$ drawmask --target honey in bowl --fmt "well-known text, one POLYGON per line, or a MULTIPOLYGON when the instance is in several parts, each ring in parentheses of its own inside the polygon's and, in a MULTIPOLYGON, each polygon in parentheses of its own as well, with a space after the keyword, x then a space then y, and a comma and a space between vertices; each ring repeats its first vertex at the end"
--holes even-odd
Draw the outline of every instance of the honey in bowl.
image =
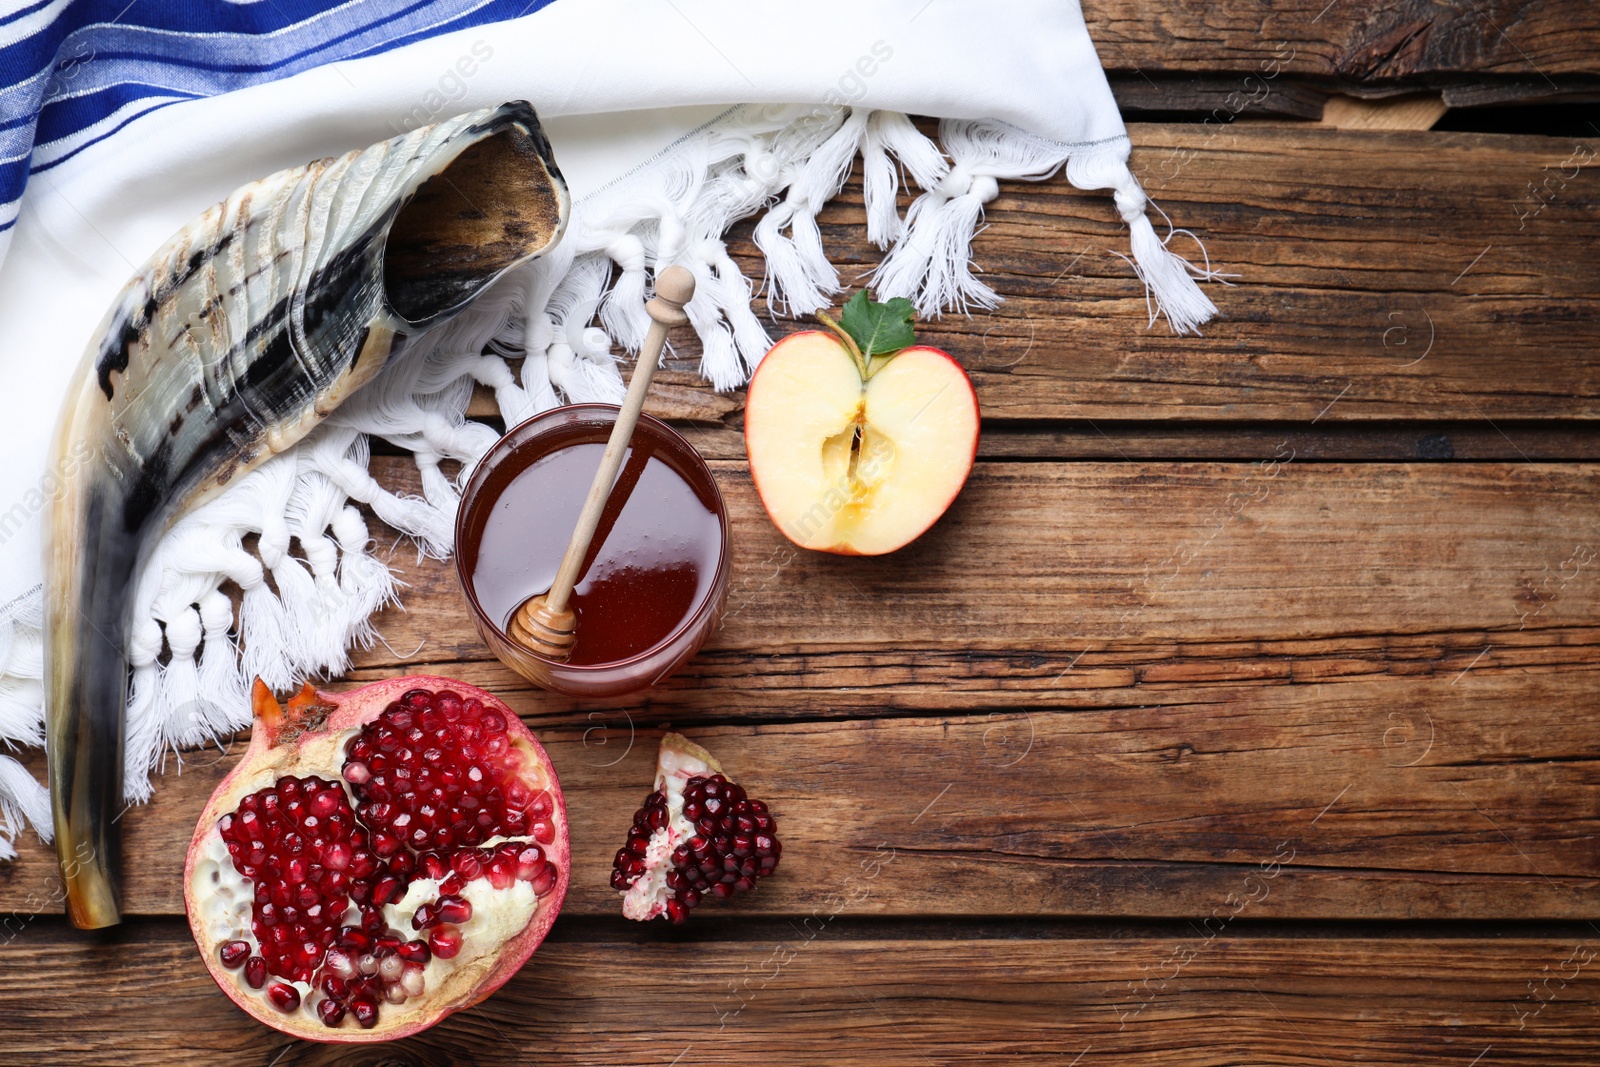
POLYGON ((514 429, 485 457, 469 482, 458 519, 457 566, 482 634, 498 657, 544 687, 578 695, 614 695, 654 684, 694 653, 710 632, 727 585, 727 525, 722 500, 708 469, 690 445, 658 420, 642 417, 586 555, 570 604, 576 615, 577 643, 564 664, 542 658, 515 644, 507 635, 512 618, 525 601, 550 589, 604 449, 617 408, 607 405, 578 405, 545 413, 514 429))

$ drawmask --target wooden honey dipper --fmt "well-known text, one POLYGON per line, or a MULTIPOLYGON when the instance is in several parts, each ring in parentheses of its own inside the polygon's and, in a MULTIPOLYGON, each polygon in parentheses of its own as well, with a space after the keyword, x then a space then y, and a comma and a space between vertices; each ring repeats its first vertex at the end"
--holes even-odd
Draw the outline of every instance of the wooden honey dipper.
POLYGON ((658 274, 655 297, 645 305, 653 322, 644 342, 625 396, 573 533, 549 592, 529 599, 514 613, 508 635, 526 650, 555 661, 567 661, 577 641, 576 616, 568 603, 634 433, 670 328, 690 321, 683 309, 695 292, 695 277, 688 269, 675 265, 658 274))

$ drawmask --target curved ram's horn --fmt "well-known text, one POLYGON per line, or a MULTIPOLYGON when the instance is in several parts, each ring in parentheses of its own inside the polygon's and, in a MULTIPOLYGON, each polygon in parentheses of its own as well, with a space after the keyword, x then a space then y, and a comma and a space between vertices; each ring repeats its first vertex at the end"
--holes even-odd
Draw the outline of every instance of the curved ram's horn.
POLYGON ((381 367, 418 330, 444 321, 509 269, 551 248, 564 233, 570 199, 534 110, 520 101, 465 115, 359 151, 275 174, 238 190, 174 236, 127 285, 100 326, 69 393, 57 432, 56 456, 83 459, 56 468, 74 471, 49 516, 45 557, 47 746, 56 840, 72 922, 90 928, 117 923, 115 818, 122 809, 123 743, 127 680, 124 652, 134 581, 145 554, 173 516, 299 440, 381 367))

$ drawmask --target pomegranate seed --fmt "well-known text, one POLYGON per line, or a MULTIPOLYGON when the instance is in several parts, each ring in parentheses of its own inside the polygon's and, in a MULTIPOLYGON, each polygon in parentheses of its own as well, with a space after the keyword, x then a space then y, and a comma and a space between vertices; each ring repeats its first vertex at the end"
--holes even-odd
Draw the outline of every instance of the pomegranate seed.
POLYGON ((397 955, 391 955, 380 959, 378 967, 378 974, 387 982, 395 982, 400 978, 404 970, 405 962, 397 955))
POLYGON ((240 940, 227 941, 219 946, 219 957, 223 965, 230 969, 236 969, 243 966, 250 954, 250 948, 247 942, 240 940))
POLYGON ((460 924, 470 921, 473 912, 472 905, 462 897, 446 895, 439 898, 436 903, 436 913, 440 922, 455 924, 460 924))
POLYGON ((368 996, 361 996, 351 999, 349 1006, 350 1010, 359 1025, 365 1029, 370 1029, 377 1024, 379 1007, 376 1000, 368 996))
POLYGON ((293 987, 282 983, 273 983, 268 990, 268 996, 275 1007, 284 1012, 291 1012, 298 1008, 301 1000, 299 992, 293 987))
POLYGON ((384 991, 385 1000, 389 1003, 398 1005, 404 1003, 408 997, 402 986, 397 982, 385 986, 384 991))
POLYGON ((398 958, 408 963, 426 964, 431 958, 431 951, 425 941, 419 940, 412 940, 401 945, 397 951, 398 958))
POLYGON ((688 919, 689 909, 681 900, 669 898, 666 902, 666 917, 675 924, 682 924, 688 919))
POLYGON ((433 904, 422 904, 413 915, 412 923, 413 929, 420 930, 435 926, 439 922, 433 904))
POLYGON ((455 927, 442 925, 433 927, 429 934, 429 945, 434 956, 440 959, 450 959, 455 957, 460 950, 463 938, 461 932, 455 927))
POLYGON ((544 858, 544 852, 537 846, 528 846, 520 850, 516 855, 516 866, 515 871, 516 877, 522 880, 531 881, 534 876, 541 868, 544 858))
POLYGON ((373 888, 371 898, 373 904, 380 907, 391 902, 399 897, 401 889, 399 880, 392 876, 387 876, 380 879, 373 888))
POLYGON ((403 971, 400 984, 409 996, 419 996, 425 989, 425 974, 422 966, 412 963, 407 966, 403 971))
POLYGON ((339 1027, 346 1014, 346 1009, 342 1004, 330 997, 326 997, 318 1002, 316 1010, 321 1021, 328 1027, 339 1027))
POLYGON ((546 861, 530 882, 537 897, 543 897, 553 890, 558 880, 559 871, 552 862, 546 861))
POLYGON ((331 978, 347 980, 355 976, 357 972, 353 959, 348 953, 336 948, 327 950, 325 961, 325 968, 331 978))

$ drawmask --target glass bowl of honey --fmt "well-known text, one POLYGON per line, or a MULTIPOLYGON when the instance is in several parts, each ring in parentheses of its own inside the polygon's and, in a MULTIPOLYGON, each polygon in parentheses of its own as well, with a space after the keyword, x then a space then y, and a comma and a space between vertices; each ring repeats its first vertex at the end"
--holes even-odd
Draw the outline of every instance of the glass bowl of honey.
POLYGON ((456 528, 456 570, 481 635, 498 659, 543 688, 578 697, 610 697, 641 690, 663 681, 699 650, 714 629, 727 592, 730 565, 729 524, 722 496, 705 461, 685 439, 655 417, 641 415, 569 602, 577 617, 577 641, 567 661, 552 660, 523 647, 509 636, 510 621, 526 600, 550 590, 619 410, 614 404, 579 404, 549 410, 512 428, 478 463, 463 492, 456 528))

